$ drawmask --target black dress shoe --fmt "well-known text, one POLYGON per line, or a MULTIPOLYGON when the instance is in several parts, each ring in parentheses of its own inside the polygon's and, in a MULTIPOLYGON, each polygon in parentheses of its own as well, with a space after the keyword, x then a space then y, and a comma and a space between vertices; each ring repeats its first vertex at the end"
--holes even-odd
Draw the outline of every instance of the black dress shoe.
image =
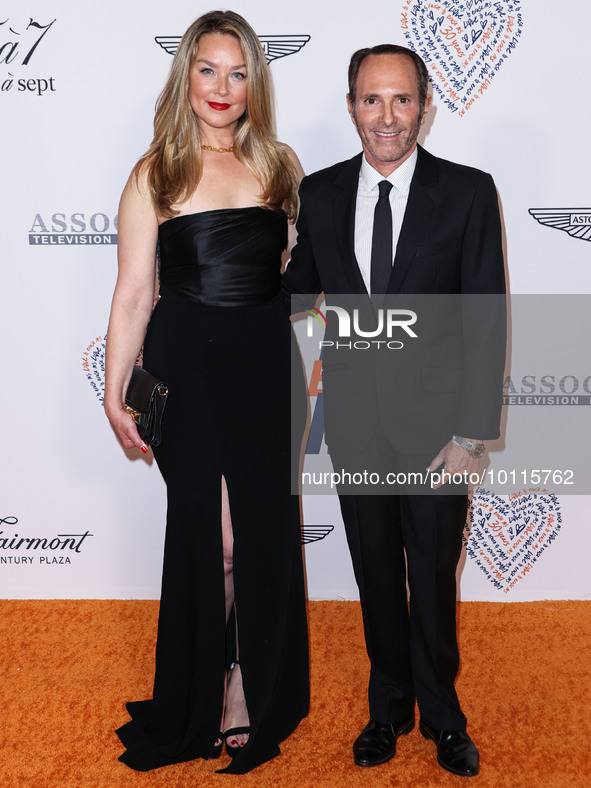
POLYGON ((409 733, 414 728, 414 717, 398 723, 384 723, 371 719, 354 743, 353 748, 354 759, 356 764, 363 767, 369 767, 378 765, 388 762, 396 753, 396 741, 398 736, 409 733))
POLYGON ((440 730, 432 728, 420 719, 419 729, 424 738, 435 741, 437 748, 437 761, 445 769, 457 775, 464 776, 473 776, 479 773, 479 753, 466 731, 462 730, 440 730))

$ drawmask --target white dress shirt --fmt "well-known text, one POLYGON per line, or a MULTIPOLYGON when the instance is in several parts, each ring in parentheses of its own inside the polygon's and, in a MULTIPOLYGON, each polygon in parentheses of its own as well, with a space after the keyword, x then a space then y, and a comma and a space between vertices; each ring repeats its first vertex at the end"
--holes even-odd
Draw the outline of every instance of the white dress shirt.
POLYGON ((374 213, 379 194, 378 185, 381 180, 387 180, 393 185, 389 197, 392 214, 393 242, 392 246, 394 258, 406 207, 411 181, 414 173, 417 157, 416 147, 410 157, 386 178, 374 169, 363 156, 359 177, 356 206, 354 236, 354 247, 356 259, 368 293, 371 293, 370 277, 371 273, 371 251, 374 213))

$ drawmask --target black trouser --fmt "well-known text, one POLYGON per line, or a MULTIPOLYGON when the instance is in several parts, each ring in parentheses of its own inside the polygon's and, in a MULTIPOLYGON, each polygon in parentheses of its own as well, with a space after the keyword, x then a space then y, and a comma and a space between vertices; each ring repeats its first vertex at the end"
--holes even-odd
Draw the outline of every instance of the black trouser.
MULTIPOLYGON (((463 530, 467 509, 467 494, 430 494, 424 495, 340 495, 340 503, 357 583, 359 588, 367 649, 371 667, 368 696, 371 718, 384 722, 398 722, 408 718, 413 714, 415 697, 424 720, 434 728, 458 730, 465 728, 466 719, 461 710, 454 686, 459 660, 456 632, 456 570, 461 551, 463 530), (410 611, 407 601, 407 576, 410 593, 410 611)), ((425 469, 433 457, 417 457, 405 464, 384 439, 377 437, 363 457, 331 453, 334 469, 360 470, 367 459, 378 443, 382 463, 384 452, 392 452, 390 468, 415 467, 425 469)))

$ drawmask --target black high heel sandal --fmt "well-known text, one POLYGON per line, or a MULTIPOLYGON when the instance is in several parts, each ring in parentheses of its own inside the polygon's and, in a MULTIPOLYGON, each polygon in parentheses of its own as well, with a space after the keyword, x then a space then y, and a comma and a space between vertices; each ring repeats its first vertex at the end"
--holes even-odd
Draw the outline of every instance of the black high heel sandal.
MULTIPOLYGON (((239 753, 246 743, 237 746, 233 746, 228 743, 228 739, 229 737, 241 734, 250 734, 251 728, 249 724, 245 726, 239 726, 228 729, 221 734, 226 745, 226 752, 232 759, 239 753)), ((235 660, 231 666, 229 673, 232 671, 235 666, 240 664, 238 660, 235 660)))
POLYGON ((220 730, 215 741, 212 750, 212 754, 208 757, 211 759, 215 759, 220 757, 223 749, 224 739, 224 735, 220 730))
POLYGON ((224 732, 223 736, 225 741, 227 754, 232 758, 236 756, 246 744, 235 746, 230 745, 228 742, 229 737, 240 734, 250 734, 250 725, 246 726, 242 726, 231 728, 224 732))

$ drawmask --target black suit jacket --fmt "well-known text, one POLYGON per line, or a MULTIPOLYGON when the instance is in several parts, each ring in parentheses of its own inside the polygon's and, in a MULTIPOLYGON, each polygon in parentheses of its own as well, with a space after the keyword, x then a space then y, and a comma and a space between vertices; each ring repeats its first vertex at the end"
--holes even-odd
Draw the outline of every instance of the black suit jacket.
MULTIPOLYGON (((419 319, 414 327, 421 341, 405 341, 404 352, 357 353, 347 359, 347 350, 324 349, 323 380, 327 445, 341 451, 358 453, 366 447, 380 420, 393 447, 405 454, 437 453, 453 434, 482 439, 498 438, 505 343, 504 276, 500 218, 496 190, 491 176, 478 170, 436 158, 420 147, 387 292, 393 295, 396 307, 416 309, 419 319)), ((326 304, 342 303, 347 294, 367 294, 354 254, 355 207, 362 153, 354 158, 305 177, 301 184, 297 243, 284 276, 284 290, 288 293, 325 294, 326 304)), ((328 337, 336 337, 336 322, 329 319, 328 337)))

